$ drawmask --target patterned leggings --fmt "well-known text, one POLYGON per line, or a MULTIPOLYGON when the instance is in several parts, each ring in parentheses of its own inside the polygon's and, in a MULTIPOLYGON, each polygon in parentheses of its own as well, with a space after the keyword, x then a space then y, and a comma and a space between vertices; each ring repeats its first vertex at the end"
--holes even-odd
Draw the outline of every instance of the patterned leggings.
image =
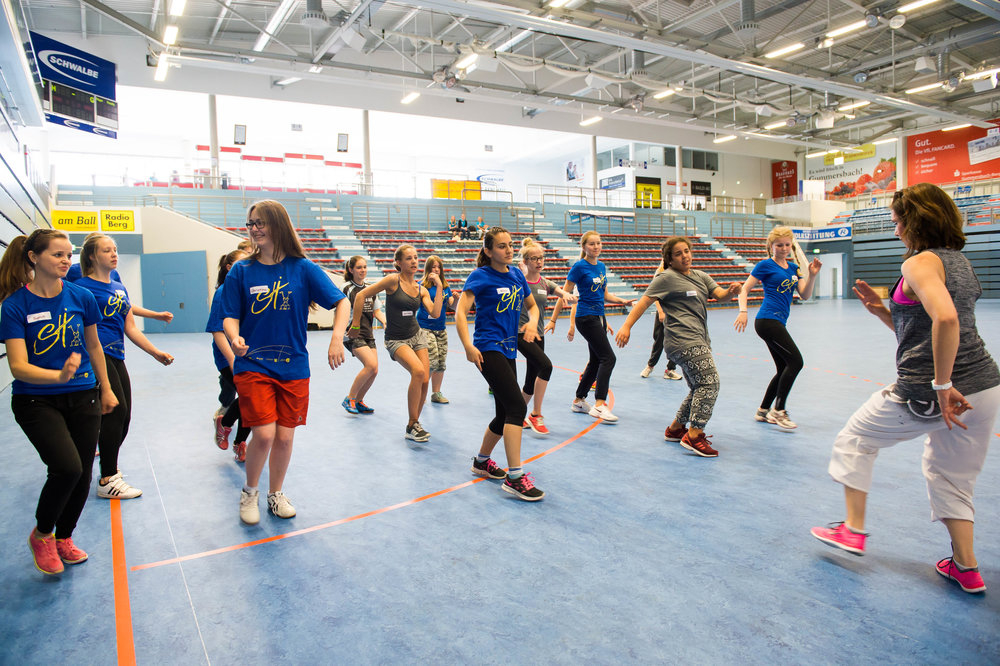
POLYGON ((699 344, 668 352, 668 358, 681 367, 690 390, 677 412, 676 417, 677 421, 703 430, 711 417, 719 392, 720 383, 712 352, 708 345, 699 344))

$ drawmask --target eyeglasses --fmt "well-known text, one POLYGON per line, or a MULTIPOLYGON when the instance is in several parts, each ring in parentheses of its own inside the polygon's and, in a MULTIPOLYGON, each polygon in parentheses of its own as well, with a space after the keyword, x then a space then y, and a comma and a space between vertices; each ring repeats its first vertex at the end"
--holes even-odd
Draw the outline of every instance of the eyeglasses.
POLYGON ((534 261, 539 262, 544 260, 544 255, 538 255, 540 256, 526 257, 527 262, 528 261, 534 261))
POLYGON ((248 220, 245 226, 249 230, 255 227, 259 229, 264 229, 266 226, 266 222, 262 220, 248 220))

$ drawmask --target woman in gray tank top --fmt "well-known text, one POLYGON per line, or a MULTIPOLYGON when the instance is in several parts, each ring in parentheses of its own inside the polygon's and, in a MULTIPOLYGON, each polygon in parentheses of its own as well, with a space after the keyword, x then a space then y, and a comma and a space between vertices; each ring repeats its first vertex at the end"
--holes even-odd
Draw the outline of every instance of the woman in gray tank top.
POLYGON ((875 460, 880 450, 925 434, 923 464, 933 520, 943 521, 951 538, 953 553, 935 564, 938 574, 957 583, 966 592, 974 593, 986 590, 973 548, 973 488, 984 463, 1000 402, 1000 371, 983 344, 976 327, 974 308, 982 290, 969 261, 961 253, 965 241, 960 214, 954 202, 938 187, 925 182, 896 192, 890 206, 896 234, 907 248, 900 278, 890 292, 889 308, 869 285, 859 280, 853 290, 868 310, 897 334, 897 382, 874 393, 854 414, 836 438, 828 471, 845 489, 846 515, 845 521, 811 529, 814 536, 825 543, 860 556, 865 553, 865 509, 875 460))
POLYGON ((418 442, 427 442, 431 436, 419 423, 420 414, 427 395, 430 372, 427 345, 416 318, 421 302, 434 318, 440 314, 443 294, 439 277, 435 274, 430 277, 438 288, 433 301, 414 277, 420 265, 416 248, 410 245, 401 245, 395 251, 394 262, 399 274, 385 276, 376 283, 360 291, 355 297, 353 321, 347 335, 353 338, 360 335, 363 306, 366 298, 372 298, 382 291, 386 292, 385 305, 386 328, 385 343, 391 357, 407 370, 411 377, 407 392, 408 421, 403 437, 418 442))

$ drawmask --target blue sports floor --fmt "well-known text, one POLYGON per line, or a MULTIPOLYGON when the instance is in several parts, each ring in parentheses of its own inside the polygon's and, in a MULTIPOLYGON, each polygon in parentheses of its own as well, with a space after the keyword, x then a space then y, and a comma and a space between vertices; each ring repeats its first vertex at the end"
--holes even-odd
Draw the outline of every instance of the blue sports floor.
MULTIPOLYGON (((825 473, 833 437, 856 407, 893 376, 894 336, 855 301, 825 301, 794 308, 789 326, 807 362, 789 400, 789 413, 801 425, 789 434, 751 419, 774 365, 754 332, 734 333, 735 309, 714 310, 708 315, 723 388, 708 430, 721 457, 702 460, 661 437, 686 390, 684 383, 662 380, 663 360, 649 379, 638 377, 650 348, 652 318, 647 314, 634 329, 631 345, 620 352, 611 387, 619 425, 601 425, 568 409, 587 344, 565 341, 566 319, 546 344, 556 368, 543 406, 551 437, 524 436, 524 457, 546 499, 524 503, 470 474, 468 466, 494 408, 483 379, 465 359, 453 327, 444 390, 450 405, 427 404, 421 420, 433 437, 425 446, 404 441, 406 373, 379 347, 381 372, 366 402, 377 410, 373 417, 349 416, 339 405, 360 365, 352 359, 334 373, 323 363, 330 332, 310 332, 313 372, 309 423, 299 430, 285 488, 299 515, 286 521, 265 513, 259 525, 246 527, 237 518, 243 468, 214 444, 211 422, 218 390, 207 334, 158 335, 154 343, 177 358, 165 369, 134 347, 127 352, 135 403, 132 428, 119 461, 128 481, 145 492, 140 499, 121 502, 90 498, 74 538, 91 559, 53 578, 35 571, 26 542, 45 469, 5 407, 0 414, 0 500, 7 515, 0 527, 1 663, 270 664, 674 663, 679 664, 999 663, 1000 659, 1000 455, 990 456, 977 488, 977 553, 988 591, 970 596, 934 572, 934 562, 950 554, 945 527, 930 522, 917 440, 887 451, 878 463, 868 511, 869 554, 859 558, 827 547, 809 536, 809 527, 843 519, 842 490, 825 473)), ((1000 301, 983 301, 978 324, 994 356, 1000 353, 1000 301)))

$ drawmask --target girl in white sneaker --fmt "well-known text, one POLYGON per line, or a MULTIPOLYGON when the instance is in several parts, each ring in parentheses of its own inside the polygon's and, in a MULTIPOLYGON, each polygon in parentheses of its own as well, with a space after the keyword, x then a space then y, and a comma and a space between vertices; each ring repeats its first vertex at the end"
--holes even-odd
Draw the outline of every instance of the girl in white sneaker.
POLYGON ((764 298, 755 320, 755 332, 766 344, 776 366, 776 373, 770 381, 754 417, 755 421, 773 423, 786 431, 798 427, 789 417, 786 408, 787 397, 796 378, 803 366, 802 356, 786 328, 794 290, 805 300, 810 299, 816 277, 822 265, 817 257, 808 265, 808 277, 802 279, 801 266, 789 260, 795 258, 801 262, 805 259, 789 227, 777 226, 772 229, 766 241, 769 258, 757 264, 745 282, 739 295, 739 312, 734 325, 736 332, 743 332, 747 326, 748 293, 759 284, 763 286, 764 298))

